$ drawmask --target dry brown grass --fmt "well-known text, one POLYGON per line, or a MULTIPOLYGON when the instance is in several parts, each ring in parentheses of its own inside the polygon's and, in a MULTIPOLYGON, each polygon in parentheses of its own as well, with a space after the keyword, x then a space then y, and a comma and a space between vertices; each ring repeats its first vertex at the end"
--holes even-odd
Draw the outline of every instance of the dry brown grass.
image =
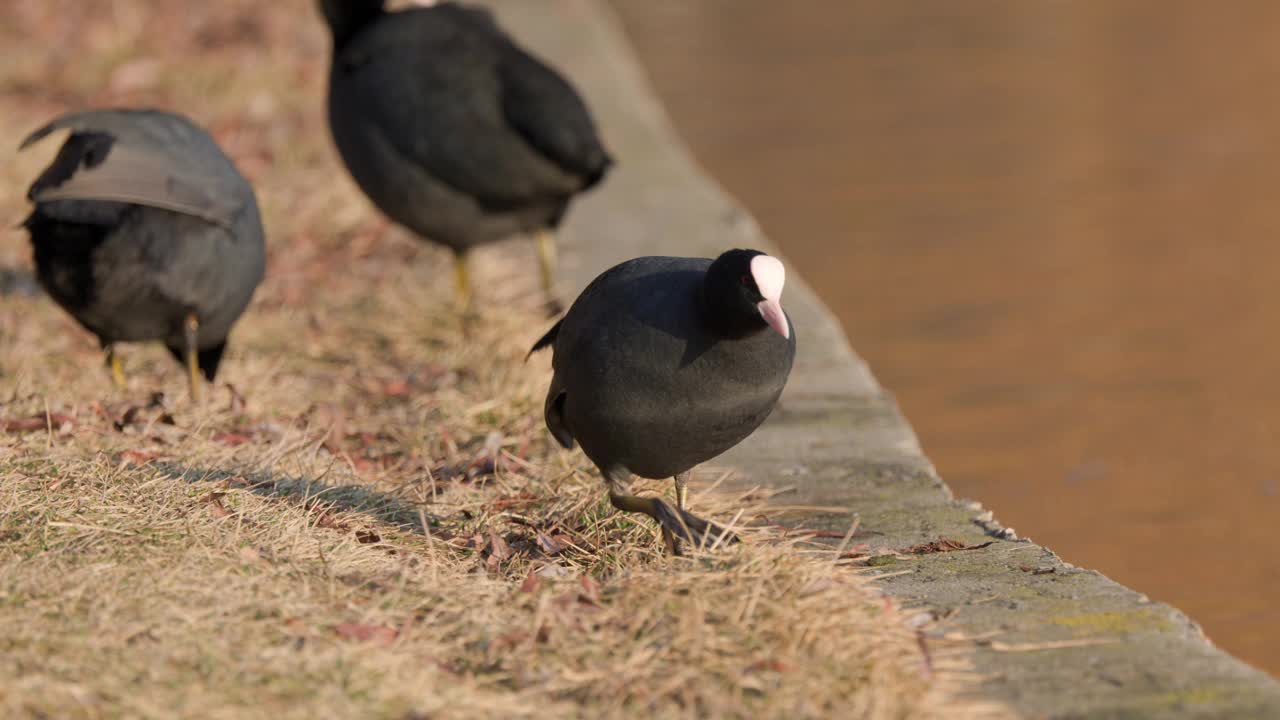
MULTIPOLYGON (((468 338, 458 328, 442 257, 381 223, 347 181, 328 146, 321 107, 326 41, 309 3, 101 1, 40 0, 0 8, 0 135, 10 144, 54 114, 74 108, 132 103, 182 109, 212 130, 257 186, 272 242, 268 278, 234 336, 220 383, 202 407, 186 401, 182 372, 159 346, 125 349, 130 389, 112 392, 94 341, 44 298, 0 297, 0 458, 0 717, 604 717, 655 711, 659 716, 964 717, 978 711, 953 699, 961 677, 939 653, 927 658, 902 613, 831 555, 807 551, 768 528, 745 529, 743 545, 678 559, 665 557, 652 523, 613 514, 589 462, 552 447, 540 422, 547 359, 522 364, 523 351, 547 324, 530 308, 537 294, 522 276, 520 249, 498 248, 481 257, 486 315, 468 338)), ((0 179, 0 218, 22 218, 22 191, 57 143, 5 164, 0 179)), ((707 492, 693 496, 698 511, 749 525, 761 499, 707 492)), ((15 230, 0 247, 0 265, 27 266, 26 239, 15 230)))

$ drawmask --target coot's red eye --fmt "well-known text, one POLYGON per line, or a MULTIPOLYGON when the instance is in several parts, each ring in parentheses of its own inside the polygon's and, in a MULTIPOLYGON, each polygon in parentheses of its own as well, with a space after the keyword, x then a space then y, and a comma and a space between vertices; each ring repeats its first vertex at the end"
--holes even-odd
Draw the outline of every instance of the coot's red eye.
POLYGON ((740 278, 740 282, 743 286, 750 287, 753 282, 752 276, 744 274, 740 278))

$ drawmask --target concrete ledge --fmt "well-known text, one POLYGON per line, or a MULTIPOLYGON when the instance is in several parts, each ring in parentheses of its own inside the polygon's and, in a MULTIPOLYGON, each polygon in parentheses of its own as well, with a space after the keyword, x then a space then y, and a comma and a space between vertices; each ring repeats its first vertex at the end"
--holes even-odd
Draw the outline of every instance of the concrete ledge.
MULTIPOLYGON (((956 501, 920 449, 912 431, 895 404, 853 352, 832 315, 793 273, 783 300, 798 330, 800 354, 782 405, 761 431, 721 460, 740 469, 743 483, 799 488, 784 497, 787 503, 855 508, 873 545, 897 548, 945 537, 970 542, 998 539, 984 550, 918 556, 887 568, 884 589, 903 600, 920 603, 942 618, 943 630, 989 640, 977 650, 977 668, 992 678, 983 687, 989 695, 1032 717, 1280 717, 1280 683, 1213 647, 1188 617, 1090 571, 1075 568, 1032 542, 1015 540, 975 504, 956 501)), ((501 18, 525 43, 569 73, 587 97, 620 166, 603 187, 575 206, 564 234, 563 287, 570 298, 603 268, 633 256, 651 254, 711 256, 730 246, 772 247, 748 215, 696 166, 669 124, 611 11, 600 0, 493 0, 501 18)), ((847 525, 846 515, 829 517, 833 528, 847 525)))

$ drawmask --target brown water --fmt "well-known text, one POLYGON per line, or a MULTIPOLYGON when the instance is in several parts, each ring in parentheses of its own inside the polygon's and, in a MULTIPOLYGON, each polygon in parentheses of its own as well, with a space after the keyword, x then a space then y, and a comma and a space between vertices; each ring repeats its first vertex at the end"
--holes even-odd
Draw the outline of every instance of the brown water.
POLYGON ((1008 524, 1084 566, 1092 567, 1191 614, 1221 646, 1275 673, 1280 670, 1280 266, 1280 3, 1117 0, 1054 2, 967 0, 615 0, 661 94, 699 158, 744 202, 841 318, 855 346, 897 396, 941 473, 959 495, 980 498, 1008 524))

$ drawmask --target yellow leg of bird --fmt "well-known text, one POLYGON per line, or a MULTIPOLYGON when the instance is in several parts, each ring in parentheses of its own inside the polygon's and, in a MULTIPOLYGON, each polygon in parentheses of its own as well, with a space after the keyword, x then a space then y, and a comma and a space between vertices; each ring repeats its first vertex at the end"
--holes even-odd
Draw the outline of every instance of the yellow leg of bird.
POLYGON ((195 314, 191 313, 187 317, 184 324, 184 333, 185 351, 189 380, 190 395, 193 401, 199 401, 201 397, 200 373, 197 355, 197 337, 199 326, 199 321, 195 314))
POLYGON ((688 486, 688 473, 676 474, 673 479, 675 485, 677 504, 678 509, 683 510, 687 510, 688 486))
POLYGON ((467 264, 467 256, 465 252, 457 252, 454 256, 454 268, 456 285, 459 304, 461 309, 464 313, 470 309, 471 299, 471 287, 467 264))
POLYGON ((121 361, 113 346, 109 346, 106 350, 106 361, 110 371, 113 382, 116 388, 121 389, 125 389, 127 385, 127 381, 121 361))
POLYGON ((551 230, 544 228, 537 231, 537 247, 542 285, 548 304, 551 305, 557 302, 554 290, 555 283, 556 249, 555 236, 551 230))

